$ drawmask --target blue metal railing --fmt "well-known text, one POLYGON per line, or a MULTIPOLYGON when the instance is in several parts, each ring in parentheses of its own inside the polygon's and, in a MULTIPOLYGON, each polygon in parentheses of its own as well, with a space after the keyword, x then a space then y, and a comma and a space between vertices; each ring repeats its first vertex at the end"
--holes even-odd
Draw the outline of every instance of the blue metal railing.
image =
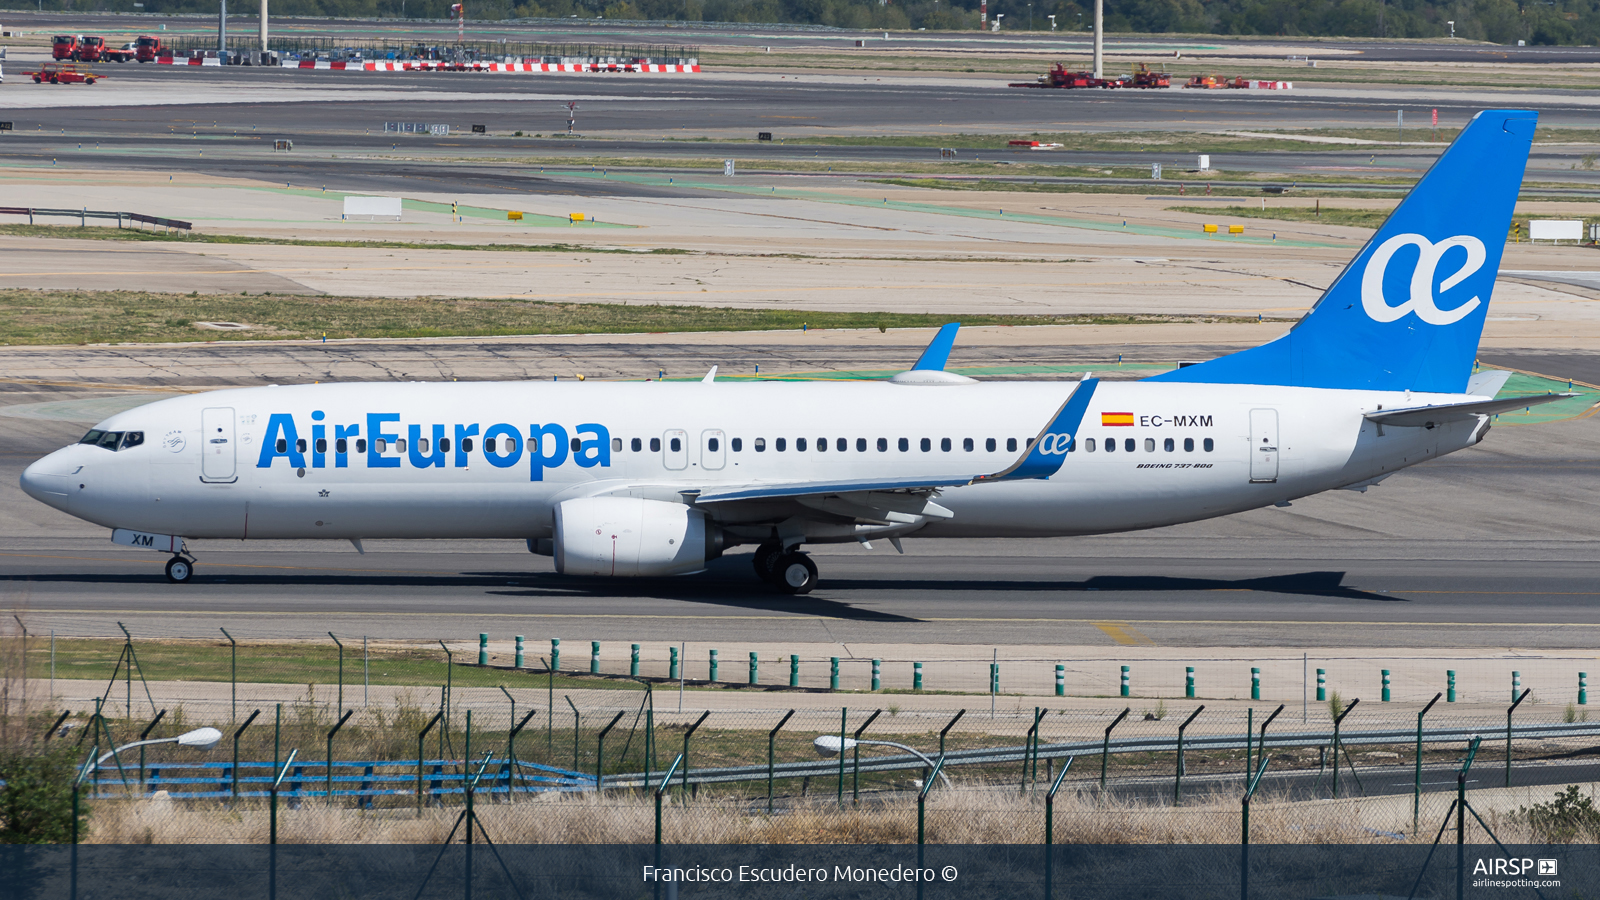
MULTIPOLYGON (((416 797, 418 761, 333 761, 332 768, 333 797, 376 798, 386 796, 416 797)), ((501 758, 489 760, 489 773, 476 789, 479 794, 501 794, 586 791, 595 789, 595 775, 501 758)), ((233 797, 233 764, 229 761, 182 764, 164 764, 148 767, 143 792, 166 791, 176 799, 216 799, 233 797)), ((462 760, 434 759, 422 760, 424 793, 432 797, 463 794, 470 777, 462 760)), ((328 763, 309 761, 294 765, 278 794, 284 798, 328 797, 328 763)), ((238 763, 239 798, 267 798, 275 773, 272 761, 238 763)), ((137 778, 131 774, 126 786, 113 772, 102 772, 95 798, 126 796, 128 790, 138 790, 137 778)))

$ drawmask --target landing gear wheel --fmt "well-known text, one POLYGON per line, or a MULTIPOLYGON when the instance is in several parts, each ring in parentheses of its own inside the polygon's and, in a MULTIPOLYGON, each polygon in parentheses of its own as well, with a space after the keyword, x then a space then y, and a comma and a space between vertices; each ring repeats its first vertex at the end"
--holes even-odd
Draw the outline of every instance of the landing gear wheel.
POLYGON ((170 583, 180 584, 189 582, 193 574, 193 565, 191 561, 181 556, 174 556, 166 565, 166 576, 170 583))
POLYGON ((784 554, 777 559, 775 570, 777 577, 775 584, 781 591, 791 594, 807 594, 813 590, 818 580, 818 569, 805 553, 792 552, 784 554))
POLYGON ((778 559, 783 555, 782 546, 775 544, 764 544, 757 549, 752 560, 756 573, 761 580, 770 584, 776 584, 778 580, 776 567, 778 559))

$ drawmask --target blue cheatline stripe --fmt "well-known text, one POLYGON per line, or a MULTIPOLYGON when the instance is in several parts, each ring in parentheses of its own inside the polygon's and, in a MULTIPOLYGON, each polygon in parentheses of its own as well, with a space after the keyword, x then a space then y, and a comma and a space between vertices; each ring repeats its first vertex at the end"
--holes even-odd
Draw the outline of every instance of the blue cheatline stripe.
POLYGON ((1060 469, 1073 442, 1100 380, 1090 378, 1079 383, 1072 394, 1030 447, 1025 457, 1011 467, 998 473, 978 478, 974 482, 1048 478, 1060 469))

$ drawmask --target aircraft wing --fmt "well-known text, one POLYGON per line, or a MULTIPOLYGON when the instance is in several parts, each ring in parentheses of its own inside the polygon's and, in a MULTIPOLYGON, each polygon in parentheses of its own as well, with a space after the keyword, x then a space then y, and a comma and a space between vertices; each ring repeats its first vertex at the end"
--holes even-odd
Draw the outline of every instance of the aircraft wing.
POLYGON ((1574 393, 1555 393, 1543 395, 1518 397, 1377 411, 1365 414, 1365 418, 1382 426, 1419 427, 1428 427, 1449 422, 1468 420, 1484 415, 1498 414, 1576 396, 1574 393))

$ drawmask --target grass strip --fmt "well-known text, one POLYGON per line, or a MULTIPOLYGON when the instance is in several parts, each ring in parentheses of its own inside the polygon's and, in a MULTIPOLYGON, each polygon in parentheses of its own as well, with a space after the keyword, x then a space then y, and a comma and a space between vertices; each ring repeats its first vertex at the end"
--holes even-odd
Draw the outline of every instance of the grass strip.
POLYGON ((0 291, 0 345, 173 342, 313 338, 381 338, 630 333, 935 327, 956 319, 970 325, 1085 325, 1236 321, 1227 317, 1132 315, 967 315, 748 309, 649 304, 559 303, 517 299, 381 298, 260 294, 221 295, 107 291, 50 291, 19 289, 0 291), (196 328, 197 321, 249 324, 250 330, 222 331, 196 328))
POLYGON ((66 239, 136 242, 210 244, 266 245, 383 249, 405 249, 516 252, 648 253, 670 255, 685 254, 691 251, 673 248, 657 248, 646 251, 620 248, 601 248, 560 243, 544 244, 491 243, 477 244, 408 241, 296 239, 199 232, 148 231, 131 228, 61 226, 0 223, 0 235, 61 238, 66 239))

